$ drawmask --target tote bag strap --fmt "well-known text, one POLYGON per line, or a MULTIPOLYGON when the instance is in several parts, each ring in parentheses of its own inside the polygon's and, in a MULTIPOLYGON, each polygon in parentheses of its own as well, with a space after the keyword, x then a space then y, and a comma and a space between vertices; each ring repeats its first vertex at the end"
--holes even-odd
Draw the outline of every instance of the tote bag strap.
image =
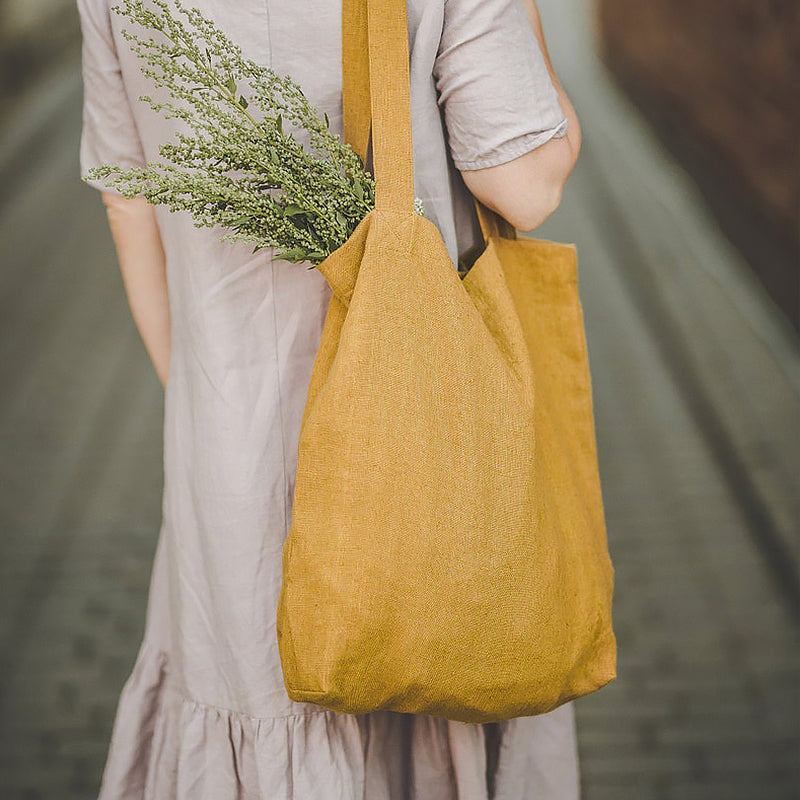
POLYGON ((484 238, 487 243, 490 237, 504 238, 513 240, 517 238, 517 233, 514 227, 503 217, 488 208, 476 198, 473 196, 480 225, 484 238))
POLYGON ((344 139, 361 159, 362 163, 366 163, 371 123, 369 62, 366 0, 342 0, 342 50, 344 139))
MULTIPOLYGON (((410 88, 407 16, 405 0, 343 0, 342 39, 343 74, 343 110, 345 139, 365 163, 371 124, 373 132, 373 158, 376 181, 376 207, 413 210, 413 156, 411 134, 410 88)), ((487 243, 490 237, 516 239, 516 231, 505 219, 473 197, 483 237, 487 243)))
POLYGON ((413 160, 410 119, 409 59, 405 0, 343 0, 343 91, 345 139, 364 160, 369 136, 369 122, 371 116, 374 170, 376 183, 376 208, 413 213, 414 194, 413 181, 413 160))

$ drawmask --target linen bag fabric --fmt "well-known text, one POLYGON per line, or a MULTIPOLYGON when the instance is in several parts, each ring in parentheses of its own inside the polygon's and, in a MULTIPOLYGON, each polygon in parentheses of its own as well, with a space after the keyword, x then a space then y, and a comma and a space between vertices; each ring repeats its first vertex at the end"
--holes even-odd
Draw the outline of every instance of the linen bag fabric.
POLYGON ((414 213, 406 9, 403 0, 344 0, 345 132, 360 155, 366 150, 366 107, 371 111, 377 204, 342 247, 318 265, 332 292, 301 423, 291 526, 282 551, 282 581, 275 628, 288 697, 350 714, 385 709, 484 723, 543 713, 602 687, 616 676, 616 644, 612 626, 613 569, 608 553, 595 445, 588 363, 579 298, 575 246, 517 238, 509 226, 478 203, 485 248, 462 280, 456 272, 434 223, 414 213))

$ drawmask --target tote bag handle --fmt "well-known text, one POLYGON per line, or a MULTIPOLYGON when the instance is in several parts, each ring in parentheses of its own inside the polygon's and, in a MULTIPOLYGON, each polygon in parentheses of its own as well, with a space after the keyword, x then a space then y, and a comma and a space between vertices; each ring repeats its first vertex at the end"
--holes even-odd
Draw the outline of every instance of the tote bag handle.
POLYGON ((364 161, 371 117, 373 144, 373 157, 376 185, 376 209, 413 212, 414 195, 413 180, 413 159, 410 124, 409 72, 405 0, 390 2, 386 0, 343 0, 343 91, 345 138, 364 161))
MULTIPOLYGON (((413 212, 413 155, 411 133, 410 84, 406 0, 343 0, 343 110, 345 139, 365 163, 371 127, 373 135, 373 158, 376 182, 376 207, 413 212)), ((516 239, 516 231, 506 220, 473 197, 480 226, 485 242, 491 237, 516 239)))

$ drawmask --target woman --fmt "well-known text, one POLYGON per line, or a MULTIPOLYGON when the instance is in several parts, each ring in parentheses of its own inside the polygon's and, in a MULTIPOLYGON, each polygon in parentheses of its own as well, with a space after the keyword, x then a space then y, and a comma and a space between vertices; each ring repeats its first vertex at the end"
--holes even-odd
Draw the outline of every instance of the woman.
MULTIPOLYGON (((249 246, 220 241, 220 231, 195 228, 189 218, 101 188, 133 316, 165 391, 163 521, 152 572, 145 632, 134 668, 121 694, 99 800, 401 800, 526 800, 572 800, 580 796, 573 712, 570 702, 547 714, 482 725, 392 712, 347 715, 287 699, 274 629, 281 579, 281 549, 289 527, 300 420, 331 291, 321 273, 272 258, 269 250, 253 255, 249 246)), ((441 232, 454 263, 481 240, 470 191, 521 230, 534 229, 555 209, 580 147, 578 119, 551 69, 535 5, 527 0, 408 0, 415 191, 441 232)), ((130 26, 109 10, 110 0, 79 0, 84 40, 84 125, 80 159, 83 172, 100 163, 145 164, 176 129, 136 98, 153 91, 119 29, 130 26)), ((335 0, 296 4, 245 0, 194 0, 251 57, 295 78, 339 133, 342 125, 341 4, 335 0)))

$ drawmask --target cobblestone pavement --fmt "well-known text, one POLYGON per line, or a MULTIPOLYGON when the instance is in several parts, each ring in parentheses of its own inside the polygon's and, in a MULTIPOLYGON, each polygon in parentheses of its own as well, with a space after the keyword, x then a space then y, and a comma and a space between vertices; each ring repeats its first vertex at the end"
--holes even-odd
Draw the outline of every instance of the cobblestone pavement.
MULTIPOLYGON (((796 800, 800 797, 799 646, 796 623, 795 521, 798 517, 800 372, 797 343, 737 256, 718 235, 689 180, 671 161, 595 64, 581 0, 541 2, 551 52, 584 124, 585 147, 560 209, 536 235, 578 244, 580 276, 595 393, 595 407, 610 546, 616 570, 615 625, 619 642, 619 677, 607 687, 576 702, 584 800, 796 800)), ((130 318, 98 195, 77 181, 80 86, 76 63, 70 62, 22 108, 0 151, 19 155, 0 163, 4 192, 0 202, 0 642, 0 797, 12 800, 95 798, 119 691, 132 665, 143 627, 146 592, 160 516, 162 395, 130 318)))

